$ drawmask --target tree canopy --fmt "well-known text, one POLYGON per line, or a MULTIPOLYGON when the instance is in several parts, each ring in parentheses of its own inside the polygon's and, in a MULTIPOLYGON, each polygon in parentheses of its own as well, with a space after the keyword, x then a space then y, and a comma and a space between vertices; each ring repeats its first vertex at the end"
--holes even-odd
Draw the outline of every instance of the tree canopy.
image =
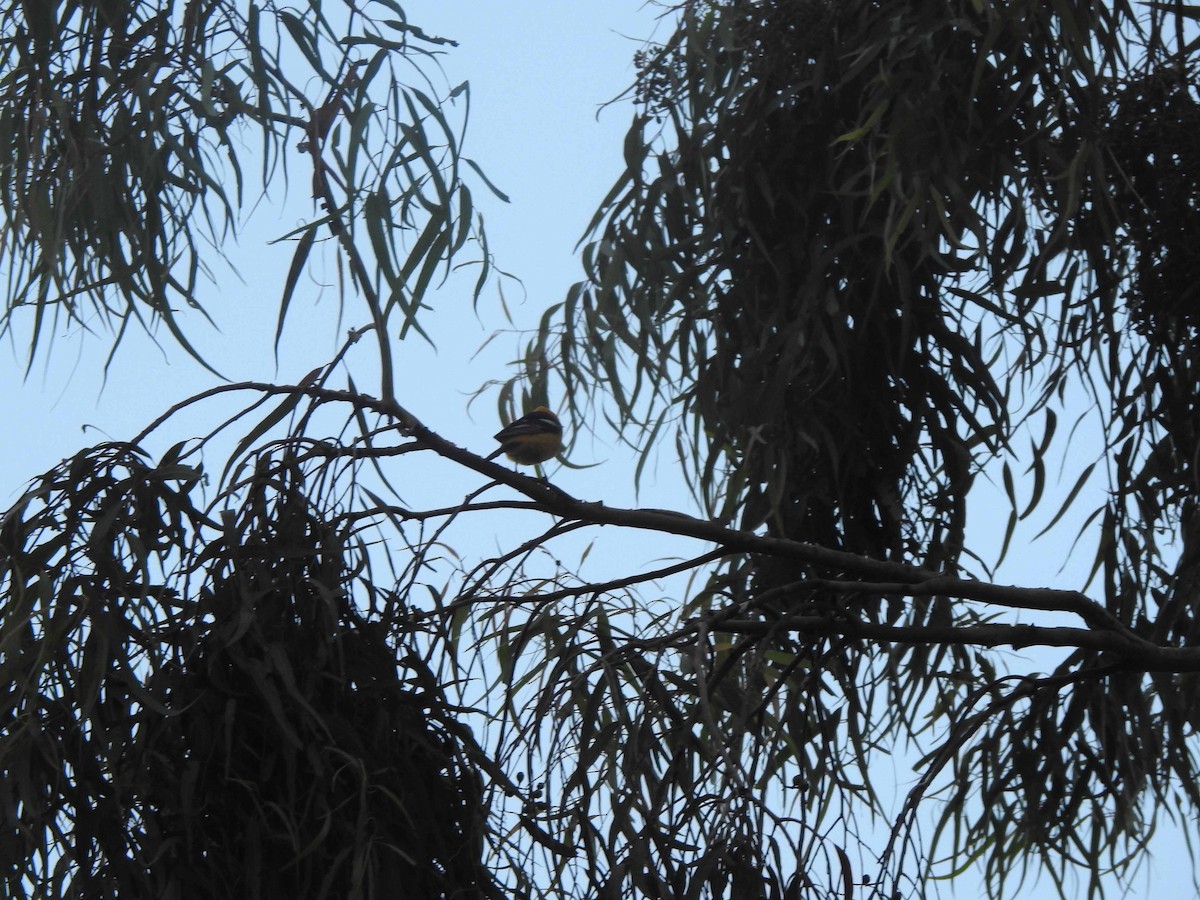
POLYGON ((1196 233, 1200 233, 1199 8, 1188 4, 1017 0, 704 0, 670 8, 670 34, 640 51, 623 170, 580 242, 584 278, 543 316, 518 373, 498 391, 501 409, 555 404, 578 429, 610 427, 648 462, 670 446, 700 511, 622 508, 586 499, 457 447, 411 413, 391 366, 392 340, 420 334, 436 277, 467 261, 479 268, 473 297, 483 303, 492 264, 471 187, 492 185, 462 151, 464 85, 439 88, 431 53, 450 44, 412 25, 392 0, 364 4, 90 3, 62 0, 0 12, 0 122, 8 330, 28 327, 37 353, 47 315, 166 326, 188 353, 184 310, 202 305, 199 278, 236 224, 251 165, 266 188, 292 179, 284 147, 296 141, 319 213, 292 234, 296 252, 278 304, 281 331, 301 274, 319 252, 336 263, 352 333, 341 353, 298 381, 228 383, 182 401, 128 440, 88 448, 42 475, 0 523, 0 682, 10 687, 0 738, 5 889, 37 898, 163 896, 681 897, 923 897, 930 880, 979 866, 992 896, 1011 896, 1034 873, 1046 873, 1062 896, 1097 895, 1133 871, 1163 818, 1190 821, 1200 808, 1197 685, 1196 233), (1034 512, 1072 553, 1093 552, 1090 577, 1069 590, 998 582, 1004 557, 1030 546, 1034 512), (561 550, 582 534, 600 551, 615 530, 692 541, 689 557, 597 577, 561 550), (423 464, 483 477, 468 493, 421 505, 409 500, 423 464), (211 431, 150 457, 183 410, 213 411, 211 431), (915 781, 897 806, 879 772, 892 753, 916 766, 915 781), (990 510, 989 480, 1008 498, 1001 541, 974 527, 990 510), (363 391, 352 347, 369 335, 379 390, 363 391), (499 510, 520 518, 485 550, 474 539, 499 510))

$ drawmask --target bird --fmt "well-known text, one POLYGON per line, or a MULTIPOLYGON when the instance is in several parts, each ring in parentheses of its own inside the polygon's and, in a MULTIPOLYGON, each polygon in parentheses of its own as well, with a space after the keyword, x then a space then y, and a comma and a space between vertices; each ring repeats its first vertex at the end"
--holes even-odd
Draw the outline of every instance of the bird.
POLYGON ((551 459, 560 453, 563 448, 563 427, 557 416, 548 407, 540 406, 501 429, 494 437, 502 445, 487 457, 489 461, 503 453, 514 462, 521 465, 534 466, 551 459))

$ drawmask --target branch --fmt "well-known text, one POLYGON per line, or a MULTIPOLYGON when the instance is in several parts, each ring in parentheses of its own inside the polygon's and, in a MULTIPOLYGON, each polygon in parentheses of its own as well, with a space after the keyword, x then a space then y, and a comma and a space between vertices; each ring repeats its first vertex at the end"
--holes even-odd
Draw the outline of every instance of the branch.
POLYGON ((819 635, 830 635, 906 644, 924 644, 990 646, 1010 646, 1018 649, 1033 646, 1070 647, 1118 653, 1124 664, 1134 664, 1137 671, 1186 672, 1200 671, 1200 647, 1163 647, 1141 639, 1130 640, 1123 635, 1110 631, 1079 628, 992 624, 967 626, 903 626, 866 622, 843 616, 788 616, 774 621, 756 619, 732 619, 720 621, 719 631, 741 634, 765 634, 782 630, 819 635))
POLYGON ((907 596, 938 596, 977 601, 1003 607, 1075 614, 1085 622, 1087 629, 1042 627, 1027 625, 989 625, 965 627, 893 626, 813 615, 776 621, 730 620, 722 628, 766 629, 783 627, 906 643, 962 643, 1021 647, 1034 645, 1071 646, 1112 652, 1146 671, 1200 671, 1200 648, 1163 647, 1139 636, 1104 607, 1081 592, 997 584, 958 577, 899 562, 883 561, 803 542, 745 532, 669 510, 608 507, 601 503, 578 500, 547 481, 524 475, 447 441, 394 401, 377 399, 354 391, 332 390, 315 384, 283 385, 246 382, 216 387, 173 407, 134 439, 136 444, 176 411, 207 397, 243 390, 265 394, 305 395, 318 403, 346 403, 394 421, 396 430, 413 441, 396 453, 425 448, 524 494, 536 509, 576 525, 613 525, 689 537, 716 545, 705 558, 748 553, 791 559, 850 577, 809 579, 795 584, 843 593, 858 592, 907 596))
POLYGON ((544 501, 547 513, 599 525, 609 524, 692 537, 718 544, 726 553, 752 553, 790 559, 871 579, 867 581, 819 580, 820 585, 846 590, 922 596, 938 595, 1019 608, 1077 614, 1089 627, 1115 632, 1130 642, 1155 647, 1135 634, 1104 607, 1081 592, 1042 588, 1024 588, 961 578, 903 563, 882 561, 803 542, 739 531, 672 511, 616 508, 577 500, 552 486, 550 490, 524 491, 531 499, 544 501))

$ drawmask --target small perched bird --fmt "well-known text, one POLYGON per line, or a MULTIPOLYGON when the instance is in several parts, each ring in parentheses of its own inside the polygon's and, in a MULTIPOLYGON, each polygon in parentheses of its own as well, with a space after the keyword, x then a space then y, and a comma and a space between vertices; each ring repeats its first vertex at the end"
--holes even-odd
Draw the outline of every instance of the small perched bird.
POLYGON ((493 459, 503 453, 516 464, 534 466, 555 457, 563 449, 563 430, 560 419, 547 407, 538 407, 526 415, 513 421, 493 437, 502 445, 486 458, 493 459))

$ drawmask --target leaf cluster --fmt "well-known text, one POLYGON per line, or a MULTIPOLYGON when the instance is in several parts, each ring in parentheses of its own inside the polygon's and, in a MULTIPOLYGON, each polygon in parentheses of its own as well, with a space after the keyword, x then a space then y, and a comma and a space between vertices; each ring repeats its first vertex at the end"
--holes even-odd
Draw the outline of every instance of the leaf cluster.
MULTIPOLYGON (((280 331, 297 283, 320 232, 344 233, 351 222, 362 221, 368 257, 348 260, 356 289, 384 296, 373 304, 380 327, 399 308, 407 332, 436 273, 470 239, 480 238, 469 192, 460 181, 458 147, 461 125, 452 121, 452 105, 468 90, 463 84, 443 98, 414 67, 426 87, 407 87, 398 66, 432 54, 444 41, 411 25, 393 0, 337 4, 239 4, 229 0, 105 2, 31 0, 8 5, 0 15, 0 240, 6 277, 4 328, 12 328, 21 310, 32 316, 30 359, 53 321, 114 330, 114 350, 132 322, 152 331, 160 324, 198 360, 180 313, 187 308, 206 313, 201 290, 239 228, 245 200, 255 195, 246 171, 259 166, 262 190, 284 186, 297 157, 287 145, 289 138, 312 165, 312 196, 322 214, 297 232, 297 252, 280 303, 280 331), (324 96, 309 96, 312 83, 324 96)), ((338 249, 351 256, 356 245, 343 242, 338 249)))
POLYGON ((242 494, 218 511, 197 509, 192 496, 202 473, 181 463, 177 447, 155 466, 130 445, 107 445, 83 453, 46 475, 3 520, 0 560, 3 594, 0 676, 6 685, 0 757, 6 830, 1 870, 7 896, 54 897, 377 896, 402 884, 428 897, 500 896, 481 858, 487 827, 478 749, 423 660, 415 631, 365 617, 352 598, 364 548, 353 540, 345 523, 313 504, 321 490, 304 484, 303 469, 285 454, 260 456, 242 494))
POLYGON ((258 37, 257 16, 248 20, 228 2, 190 3, 182 13, 173 2, 85 3, 71 1, 11 3, 0 16, 0 116, 5 254, 8 271, 6 323, 19 307, 36 308, 33 343, 36 347, 45 315, 58 314, 90 326, 98 320, 144 317, 163 320, 173 328, 176 305, 199 306, 195 290, 202 264, 196 229, 205 221, 213 233, 232 227, 243 188, 235 139, 239 123, 256 104, 246 100, 245 64, 258 37))

